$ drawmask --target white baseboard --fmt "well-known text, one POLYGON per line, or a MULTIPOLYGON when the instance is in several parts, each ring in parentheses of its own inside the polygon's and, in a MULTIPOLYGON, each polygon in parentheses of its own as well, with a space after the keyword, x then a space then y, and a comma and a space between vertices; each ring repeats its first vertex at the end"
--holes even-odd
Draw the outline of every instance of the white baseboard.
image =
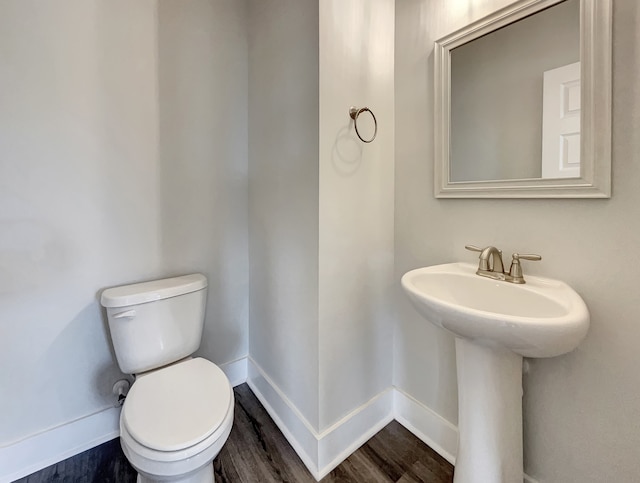
POLYGON ((455 463, 458 436, 457 427, 399 388, 395 388, 394 401, 394 411, 395 419, 417 437, 451 463, 455 463))
POLYGON ((316 480, 321 479, 393 419, 393 388, 387 389, 352 411, 333 425, 320 433, 311 425, 296 407, 253 359, 249 358, 247 383, 316 480))
POLYGON ((248 372, 247 383, 257 398, 314 477, 318 476, 317 455, 317 437, 312 425, 306 419, 295 406, 260 367, 250 356, 248 362, 248 372))
MULTIPOLYGON (((457 427, 408 394, 396 387, 390 387, 353 411, 327 429, 320 433, 311 425, 297 408, 254 360, 249 356, 247 380, 249 386, 291 445, 315 479, 319 481, 386 425, 394 419, 452 464, 455 464, 458 436, 457 427)), ((536 483, 538 482, 524 473, 523 477, 524 483, 536 483)))
POLYGON ((247 356, 239 359, 225 363, 219 365, 231 383, 232 387, 235 387, 246 382, 247 380, 247 356))
POLYGON ((0 483, 7 483, 23 477, 115 438, 119 436, 119 424, 120 408, 110 407, 91 415, 42 432, 6 447, 0 448, 0 483))
POLYGON ((364 404, 355 409, 330 427, 318 435, 318 475, 315 475, 318 480, 325 476, 385 426, 393 420, 393 388, 390 387, 377 395, 364 404))

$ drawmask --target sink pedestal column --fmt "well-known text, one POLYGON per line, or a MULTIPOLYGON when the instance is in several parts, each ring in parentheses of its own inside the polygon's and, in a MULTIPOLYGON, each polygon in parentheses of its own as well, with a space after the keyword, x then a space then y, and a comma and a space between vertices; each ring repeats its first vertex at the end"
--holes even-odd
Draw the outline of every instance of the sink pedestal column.
POLYGON ((458 420, 459 438, 454 477, 454 483, 523 483, 522 382, 522 356, 500 346, 475 342, 465 339, 455 338, 458 386, 459 422, 458 420))

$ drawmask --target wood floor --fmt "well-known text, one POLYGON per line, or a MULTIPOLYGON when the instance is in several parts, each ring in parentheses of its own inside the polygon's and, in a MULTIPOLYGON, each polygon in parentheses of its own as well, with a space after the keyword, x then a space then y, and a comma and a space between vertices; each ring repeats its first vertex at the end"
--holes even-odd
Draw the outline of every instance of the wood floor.
MULTIPOLYGON (((287 482, 314 483, 314 479, 247 385, 235 387, 236 400, 233 431, 214 463, 215 478, 217 483, 254 483, 287 482)), ((379 483, 400 482, 450 483, 453 479, 453 468, 450 464, 394 420, 322 480, 323 483, 379 483)), ((116 439, 42 470, 18 481, 28 483, 58 482, 69 483, 124 483, 135 482, 136 474, 125 458, 116 439)))

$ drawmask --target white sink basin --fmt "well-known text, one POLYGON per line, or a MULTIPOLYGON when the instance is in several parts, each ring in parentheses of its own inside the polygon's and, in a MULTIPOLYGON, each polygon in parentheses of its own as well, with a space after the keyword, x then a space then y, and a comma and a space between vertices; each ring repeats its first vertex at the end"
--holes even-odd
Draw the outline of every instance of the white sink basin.
POLYGON ((522 357, 549 357, 561 355, 575 349, 586 334, 589 326, 589 313, 581 297, 565 283, 540 277, 526 276, 526 284, 519 285, 480 276, 475 273, 477 267, 471 264, 454 263, 411 270, 402 277, 402 286, 412 303, 426 320, 455 334, 458 387, 458 442, 454 478, 454 483, 514 483, 523 481, 522 390, 522 357))
POLYGON ((497 343, 521 355, 528 357, 548 357, 557 356, 575 349, 586 334, 589 326, 589 313, 581 297, 565 283, 540 277, 526 276, 526 284, 519 285, 478 276, 474 264, 453 263, 416 269, 405 274, 402 278, 402 286, 417 310, 430 322, 452 332, 456 336, 476 340, 497 343))

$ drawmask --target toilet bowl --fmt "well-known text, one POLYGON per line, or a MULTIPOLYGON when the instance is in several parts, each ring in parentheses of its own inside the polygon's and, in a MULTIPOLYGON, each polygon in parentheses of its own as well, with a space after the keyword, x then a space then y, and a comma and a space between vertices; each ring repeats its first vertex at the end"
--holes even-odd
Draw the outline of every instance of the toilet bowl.
POLYGON ((106 309, 112 341, 119 367, 125 373, 134 374, 136 378, 125 400, 120 417, 121 446, 126 457, 138 473, 138 482, 213 483, 213 461, 228 438, 233 424, 234 402, 233 390, 224 372, 212 362, 202 358, 190 358, 200 345, 204 321, 207 281, 201 273, 111 288, 102 292, 101 303, 106 309))
POLYGON ((202 358, 195 358, 142 375, 133 385, 123 407, 120 420, 121 444, 126 457, 139 474, 138 481, 142 483, 163 481, 186 483, 213 483, 212 462, 228 438, 233 422, 233 392, 225 375, 216 365, 202 358))

